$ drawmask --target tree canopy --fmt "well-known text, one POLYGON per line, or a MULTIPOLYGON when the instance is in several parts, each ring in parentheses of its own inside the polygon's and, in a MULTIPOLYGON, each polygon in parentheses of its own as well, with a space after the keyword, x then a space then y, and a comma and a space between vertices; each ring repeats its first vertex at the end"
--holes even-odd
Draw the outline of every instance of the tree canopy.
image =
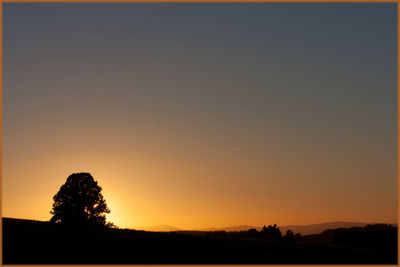
POLYGON ((261 231, 261 233, 265 238, 270 239, 274 239, 278 240, 282 238, 282 236, 281 232, 279 228, 276 224, 272 225, 274 226, 268 225, 268 227, 267 227, 264 225, 261 231))
POLYGON ((66 182, 54 196, 53 199, 54 201, 52 211, 50 212, 53 216, 49 221, 57 223, 64 223, 87 224, 93 225, 106 226, 106 220, 105 213, 110 213, 110 209, 108 208, 105 200, 101 192, 102 188, 98 184, 93 178, 90 173, 73 173, 68 177, 66 182))

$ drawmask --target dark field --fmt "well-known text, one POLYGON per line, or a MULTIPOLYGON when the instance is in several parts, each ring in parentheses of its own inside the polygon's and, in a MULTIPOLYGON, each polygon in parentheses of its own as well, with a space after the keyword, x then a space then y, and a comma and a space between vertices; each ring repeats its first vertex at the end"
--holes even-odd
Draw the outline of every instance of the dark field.
POLYGON ((397 227, 390 231, 348 232, 344 231, 337 235, 331 231, 320 235, 304 236, 302 241, 274 241, 240 235, 217 235, 205 232, 175 232, 168 233, 72 226, 25 220, 3 218, 3 264, 397 264, 397 227))

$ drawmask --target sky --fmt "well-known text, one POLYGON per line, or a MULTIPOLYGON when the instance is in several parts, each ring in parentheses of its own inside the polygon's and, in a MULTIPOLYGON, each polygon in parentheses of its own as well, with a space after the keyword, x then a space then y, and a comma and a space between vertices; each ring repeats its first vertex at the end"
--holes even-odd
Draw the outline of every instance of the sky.
POLYGON ((191 229, 239 225, 304 224, 334 221, 377 222, 397 222, 397 8, 397 3, 322 4, 258 3, 3 3, 3 87, 2 216, 49 221, 53 197, 71 173, 89 171, 98 182, 111 212, 106 218, 121 227, 136 228, 165 224, 184 229, 191 229))

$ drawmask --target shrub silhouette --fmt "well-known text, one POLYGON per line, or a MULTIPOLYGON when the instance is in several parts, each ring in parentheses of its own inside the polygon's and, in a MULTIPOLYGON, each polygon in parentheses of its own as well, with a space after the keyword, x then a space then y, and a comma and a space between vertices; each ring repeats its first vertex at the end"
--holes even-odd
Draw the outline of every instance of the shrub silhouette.
POLYGON ((252 228, 247 231, 247 236, 250 237, 256 237, 260 234, 259 233, 255 228, 252 228))
POLYGON ((283 237, 284 240, 289 241, 300 241, 301 239, 302 238, 300 233, 294 234, 294 232, 292 230, 288 229, 286 233, 283 237))
POLYGON ((62 185, 59 191, 53 198, 54 201, 52 210, 50 213, 53 215, 49 222, 62 223, 87 224, 93 225, 106 226, 106 222, 105 213, 111 213, 101 192, 102 189, 89 173, 72 173, 67 179, 66 183, 62 185))
POLYGON ((292 230, 291 232, 290 228, 283 237, 284 240, 290 241, 294 239, 294 234, 292 230))
POLYGON ((264 225, 261 231, 261 234, 265 239, 278 240, 282 239, 282 235, 280 230, 279 227, 278 228, 276 224, 272 225, 274 226, 268 225, 268 227, 267 227, 264 225))

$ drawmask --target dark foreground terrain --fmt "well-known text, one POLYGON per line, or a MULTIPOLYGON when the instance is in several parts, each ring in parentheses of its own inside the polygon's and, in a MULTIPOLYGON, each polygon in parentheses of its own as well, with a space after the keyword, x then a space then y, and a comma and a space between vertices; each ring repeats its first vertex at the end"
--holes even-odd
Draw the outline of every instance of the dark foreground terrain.
POLYGON ((397 230, 391 233, 375 232, 371 235, 371 231, 366 235, 361 233, 341 234, 337 240, 330 231, 322 235, 305 236, 302 241, 275 241, 243 236, 219 235, 178 232, 165 233, 115 229, 105 229, 89 227, 80 227, 17 219, 3 218, 3 264, 397 264, 397 230), (353 239, 348 242, 348 237, 353 239))

